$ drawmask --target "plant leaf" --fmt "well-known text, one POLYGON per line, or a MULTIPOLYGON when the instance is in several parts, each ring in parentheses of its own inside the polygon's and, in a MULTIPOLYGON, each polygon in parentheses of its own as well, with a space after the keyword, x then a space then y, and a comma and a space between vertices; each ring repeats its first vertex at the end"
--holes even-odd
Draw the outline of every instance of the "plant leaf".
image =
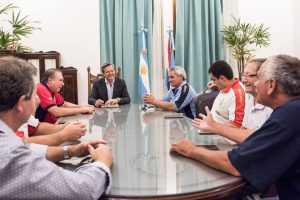
POLYGON ((270 43, 270 37, 269 28, 264 26, 263 24, 258 25, 249 23, 241 22, 240 18, 233 17, 234 24, 226 26, 224 26, 222 32, 224 40, 229 46, 232 50, 232 54, 235 59, 237 59, 238 64, 239 68, 239 74, 241 74, 244 67, 244 63, 250 59, 254 57, 255 50, 250 46, 267 47, 270 43))

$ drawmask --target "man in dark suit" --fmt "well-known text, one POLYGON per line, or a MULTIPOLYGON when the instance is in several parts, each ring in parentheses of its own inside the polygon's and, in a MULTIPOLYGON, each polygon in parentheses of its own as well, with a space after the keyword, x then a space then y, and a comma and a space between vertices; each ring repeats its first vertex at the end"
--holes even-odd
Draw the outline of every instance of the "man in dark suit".
POLYGON ((92 89, 92 93, 88 99, 88 103, 95 106, 96 107, 101 107, 102 105, 117 104, 128 104, 130 103, 130 99, 125 81, 115 77, 115 69, 113 64, 109 63, 105 63, 101 68, 104 78, 102 78, 94 82, 92 89))

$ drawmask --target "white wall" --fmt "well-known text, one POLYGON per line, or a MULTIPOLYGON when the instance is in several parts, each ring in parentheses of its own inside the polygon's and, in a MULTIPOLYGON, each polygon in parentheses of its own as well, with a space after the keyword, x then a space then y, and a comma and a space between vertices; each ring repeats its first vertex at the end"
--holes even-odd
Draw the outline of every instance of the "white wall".
POLYGON ((299 10, 300 6, 300 1, 298 0, 293 1, 295 2, 294 5, 293 9, 294 15, 294 24, 295 32, 294 36, 295 36, 294 44, 294 48, 295 56, 298 56, 296 57, 300 58, 300 25, 299 27, 300 14, 299 10))
MULTIPOLYGON (((227 26, 235 22, 232 16, 237 17, 239 16, 239 0, 223 0, 223 25, 227 26)), ((235 59, 232 55, 232 49, 231 47, 230 49, 228 45, 225 45, 226 59, 227 62, 229 63, 233 70, 235 78, 236 77, 238 77, 238 72, 237 63, 235 59)))
MULTIPOLYGON (((272 55, 279 54, 288 54, 293 56, 300 57, 300 39, 298 36, 300 33, 300 28, 298 25, 300 18, 300 13, 298 12, 300 5, 300 1, 296 0, 250 0, 223 0, 224 10, 223 16, 224 20, 223 21, 225 25, 233 24, 232 16, 235 16, 236 18, 240 18, 242 22, 248 22, 258 24, 256 25, 263 23, 267 27, 268 27, 271 34, 270 41, 271 44, 267 47, 254 47, 256 57, 268 57, 272 55)), ((230 48, 227 48, 227 59, 234 70, 236 77, 237 75, 236 61, 231 55, 230 48)))
POLYGON ((29 38, 25 38, 22 43, 30 47, 35 51, 48 51, 55 50, 61 53, 61 65, 65 67, 72 66, 78 69, 78 86, 79 104, 87 104, 87 66, 91 66, 93 74, 96 74, 100 72, 100 42, 99 19, 99 0, 88 0, 90 1, 81 0, 1 0, 0 5, 3 6, 9 3, 13 3, 22 9, 23 16, 29 15, 30 21, 40 21, 41 23, 37 25, 42 28, 42 31, 35 31, 33 35, 29 38))
POLYGON ((270 28, 271 36, 271 43, 269 47, 265 48, 258 49, 256 53, 257 57, 267 57, 276 54, 282 53, 300 57, 299 33, 300 29, 298 27, 300 16, 299 12, 296 12, 296 9, 300 10, 299 9, 300 4, 298 0, 284 0, 286 1, 278 0, 239 0, 239 6, 238 11, 242 21, 254 23, 258 24, 263 23, 265 26, 270 28), (298 4, 298 7, 295 5, 298 4), (295 42, 298 41, 298 44, 295 42))

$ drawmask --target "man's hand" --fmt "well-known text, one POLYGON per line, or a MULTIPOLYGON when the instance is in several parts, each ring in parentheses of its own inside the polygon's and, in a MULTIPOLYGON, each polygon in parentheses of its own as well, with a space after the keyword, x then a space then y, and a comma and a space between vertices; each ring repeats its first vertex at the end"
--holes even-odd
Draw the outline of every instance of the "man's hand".
POLYGON ((69 122, 61 131, 61 134, 63 138, 64 141, 73 141, 79 139, 83 136, 84 136, 87 130, 85 124, 82 123, 78 121, 71 121, 73 122, 69 122))
POLYGON ((100 107, 104 104, 104 101, 101 99, 97 99, 95 103, 95 107, 99 108, 100 107))
POLYGON ((118 104, 119 103, 118 99, 110 99, 106 101, 105 104, 106 105, 111 105, 118 104))
POLYGON ((207 114, 207 116, 201 113, 199 115, 202 119, 195 118, 192 122, 192 125, 195 127, 204 131, 210 132, 214 133, 215 132, 214 128, 216 123, 218 122, 214 121, 213 117, 208 107, 206 105, 205 109, 207 114))
POLYGON ((81 108, 83 109, 82 113, 89 113, 89 114, 94 112, 95 111, 95 107, 93 106, 86 106, 81 108))
POLYGON ((69 146, 68 151, 70 157, 75 157, 73 156, 79 157, 83 157, 89 155, 89 146, 93 146, 97 147, 101 145, 107 144, 108 143, 104 140, 96 140, 94 141, 86 142, 75 145, 73 145, 69 146))
POLYGON ((180 154, 181 154, 186 157, 190 157, 191 155, 191 150, 195 148, 197 148, 190 140, 184 139, 182 140, 178 141, 180 142, 174 143, 172 144, 170 150, 172 152, 176 152, 180 154))
POLYGON ((210 81, 207 85, 208 88, 210 89, 216 86, 216 84, 212 81, 210 81))
POLYGON ((144 94, 143 99, 144 103, 153 104, 154 104, 154 103, 156 100, 156 98, 151 94, 144 94))
POLYGON ((103 137, 107 142, 108 140, 108 143, 114 143, 116 141, 117 135, 117 128, 115 127, 107 127, 105 131, 103 137))
POLYGON ((101 162, 107 165, 109 169, 112 165, 112 155, 111 148, 105 145, 101 144, 96 148, 89 144, 88 146, 88 150, 93 160, 101 162))

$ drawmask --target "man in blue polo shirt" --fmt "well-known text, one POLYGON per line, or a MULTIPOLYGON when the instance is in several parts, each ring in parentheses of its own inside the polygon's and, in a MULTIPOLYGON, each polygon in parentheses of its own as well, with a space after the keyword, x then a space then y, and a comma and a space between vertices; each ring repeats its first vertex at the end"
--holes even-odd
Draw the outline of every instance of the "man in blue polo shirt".
POLYGON ((155 98, 152 94, 145 94, 142 100, 146 103, 151 104, 164 110, 172 111, 177 112, 183 113, 188 117, 193 119, 195 116, 195 108, 194 99, 196 95, 196 93, 193 87, 187 83, 186 78, 186 73, 183 67, 177 66, 175 67, 170 69, 169 74, 169 81, 171 85, 171 89, 167 92, 166 96, 164 96, 163 100, 159 100, 155 98))
MULTIPOLYGON (((253 188, 253 192, 261 192, 267 189, 271 184, 275 183, 280 200, 293 200, 300 199, 300 119, 299 115, 300 107, 300 60, 294 57, 283 55, 271 56, 263 65, 258 72, 258 78, 255 84, 257 91, 257 102, 273 109, 273 112, 268 120, 256 131, 250 136, 237 148, 230 151, 213 151, 197 147, 188 140, 182 140, 176 143, 172 144, 171 151, 175 151, 183 155, 197 160, 212 167, 226 172, 236 176, 242 176, 253 188)), ((211 111, 206 109, 209 116, 211 111)), ((205 118, 207 116, 201 115, 205 118)))

